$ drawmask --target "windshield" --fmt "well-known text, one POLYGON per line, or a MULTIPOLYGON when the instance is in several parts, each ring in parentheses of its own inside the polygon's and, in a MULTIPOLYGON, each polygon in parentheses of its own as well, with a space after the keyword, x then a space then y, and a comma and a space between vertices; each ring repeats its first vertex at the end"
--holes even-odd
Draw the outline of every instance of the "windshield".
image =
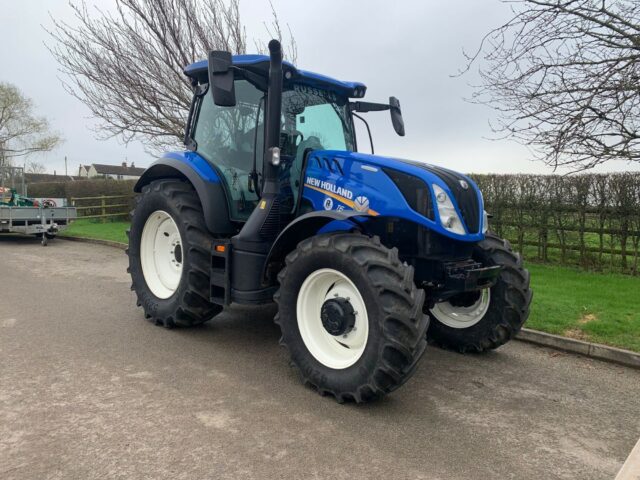
MULTIPOLYGON (((355 151, 355 137, 347 98, 339 96, 332 92, 295 84, 293 88, 285 90, 282 97, 282 108, 280 146, 282 158, 281 175, 281 192, 290 194, 283 196, 291 200, 291 211, 295 210, 295 200, 298 196, 303 174, 305 152, 312 150, 332 150, 355 151)), ((283 206, 288 203, 283 201, 283 206)))
POLYGON ((341 97, 332 92, 295 84, 292 89, 283 91, 282 108, 282 124, 281 147, 283 155, 298 156, 302 155, 307 148, 329 150, 329 149, 353 151, 355 147, 353 127, 350 119, 348 102, 345 97, 341 97))

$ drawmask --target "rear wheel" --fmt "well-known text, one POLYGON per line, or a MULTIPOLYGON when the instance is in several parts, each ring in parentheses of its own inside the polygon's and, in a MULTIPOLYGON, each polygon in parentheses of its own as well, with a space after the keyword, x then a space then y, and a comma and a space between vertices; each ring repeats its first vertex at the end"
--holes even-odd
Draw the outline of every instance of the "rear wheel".
POLYGON ((304 381, 322 394, 330 394, 340 402, 347 401, 363 402, 375 399, 399 387, 411 376, 426 346, 425 335, 429 318, 421 312, 425 294, 413 284, 413 268, 400 262, 396 249, 388 249, 382 245, 377 237, 371 238, 362 235, 342 233, 316 236, 303 241, 286 259, 286 265, 279 276, 280 288, 275 297, 279 310, 275 320, 282 330, 281 344, 289 350, 292 362, 300 371, 304 381))
POLYGON ((200 325, 221 311, 222 307, 209 301, 210 276, 209 261, 213 240, 207 232, 199 199, 190 184, 176 180, 157 180, 144 187, 133 212, 127 252, 129 257, 129 270, 132 280, 132 289, 136 292, 139 306, 143 307, 146 317, 155 323, 167 327, 200 325))
POLYGON ((430 341, 444 347, 462 352, 480 352, 499 347, 511 339, 521 328, 528 317, 532 293, 529 286, 529 272, 524 268, 520 255, 512 251, 510 243, 492 234, 487 234, 485 240, 479 243, 474 250, 473 259, 487 266, 502 265, 502 270, 495 285, 489 289, 459 294, 426 310, 432 320, 428 333, 428 337, 430 341))

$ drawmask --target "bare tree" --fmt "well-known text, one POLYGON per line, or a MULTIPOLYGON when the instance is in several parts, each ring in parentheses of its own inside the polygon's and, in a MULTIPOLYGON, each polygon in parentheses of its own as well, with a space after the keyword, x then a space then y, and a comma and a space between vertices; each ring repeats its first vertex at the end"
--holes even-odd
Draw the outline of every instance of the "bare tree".
POLYGON ((495 131, 532 146, 536 156, 555 168, 563 166, 576 170, 587 169, 612 159, 640 162, 640 5, 637 0, 510 0, 513 16, 507 23, 491 31, 484 37, 478 50, 472 55, 467 55, 468 67, 482 58, 479 68, 481 81, 472 97, 473 101, 490 105, 498 111, 498 122, 493 127, 495 131))
POLYGON ((26 165, 26 171, 27 173, 38 174, 42 174, 46 173, 46 168, 44 164, 34 161, 29 161, 26 165))
POLYGON ((6 83, 0 83, 0 166, 11 165, 14 158, 26 156, 38 152, 50 151, 61 142, 60 136, 50 130, 49 124, 46 118, 36 116, 33 111, 34 107, 32 100, 24 96, 16 86, 6 83))
MULTIPOLYGON (((115 13, 104 12, 97 8, 89 8, 85 2, 71 4, 77 25, 53 19, 53 27, 49 32, 56 42, 50 49, 67 77, 63 84, 71 94, 85 103, 102 124, 98 127, 99 137, 119 136, 127 142, 135 138, 142 140, 153 150, 179 144, 183 136, 184 126, 192 96, 190 85, 182 70, 186 65, 206 57, 210 49, 226 50, 236 53, 246 53, 247 45, 245 26, 241 23, 239 0, 117 0, 115 13)), ((282 37, 279 21, 272 6, 273 20, 266 28, 282 37)), ((289 58, 295 61, 296 51, 295 42, 290 38, 289 58)))

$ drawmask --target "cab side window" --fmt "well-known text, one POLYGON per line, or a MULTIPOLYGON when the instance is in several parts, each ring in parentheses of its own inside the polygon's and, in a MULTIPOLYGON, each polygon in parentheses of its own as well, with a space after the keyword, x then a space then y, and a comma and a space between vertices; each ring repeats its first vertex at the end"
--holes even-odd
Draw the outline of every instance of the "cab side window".
POLYGON ((222 172, 229 205, 230 216, 234 220, 242 221, 247 219, 257 204, 258 198, 255 192, 249 190, 249 179, 253 166, 255 152, 257 172, 262 172, 263 132, 263 120, 264 114, 263 93, 245 80, 235 80, 236 101, 235 107, 222 107, 215 105, 209 92, 202 97, 193 137, 197 145, 196 151, 213 164, 222 172))

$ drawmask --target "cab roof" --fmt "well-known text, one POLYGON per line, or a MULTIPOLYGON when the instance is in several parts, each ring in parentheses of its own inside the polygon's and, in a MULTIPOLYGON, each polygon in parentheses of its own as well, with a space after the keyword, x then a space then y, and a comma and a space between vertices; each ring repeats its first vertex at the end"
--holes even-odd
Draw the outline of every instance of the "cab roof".
MULTIPOLYGON (((332 90, 339 94, 357 98, 364 96, 366 90, 366 86, 359 82, 342 81, 320 74, 299 69, 289 62, 283 60, 283 68, 286 73, 291 71, 291 81, 301 84, 324 89, 332 90)), ((245 68, 256 73, 267 75, 269 67, 269 59, 268 55, 248 54, 243 55, 233 55, 232 58, 233 65, 241 68, 245 68)), ((183 72, 189 77, 197 80, 202 83, 206 83, 208 74, 208 60, 202 60, 186 66, 183 72)))

